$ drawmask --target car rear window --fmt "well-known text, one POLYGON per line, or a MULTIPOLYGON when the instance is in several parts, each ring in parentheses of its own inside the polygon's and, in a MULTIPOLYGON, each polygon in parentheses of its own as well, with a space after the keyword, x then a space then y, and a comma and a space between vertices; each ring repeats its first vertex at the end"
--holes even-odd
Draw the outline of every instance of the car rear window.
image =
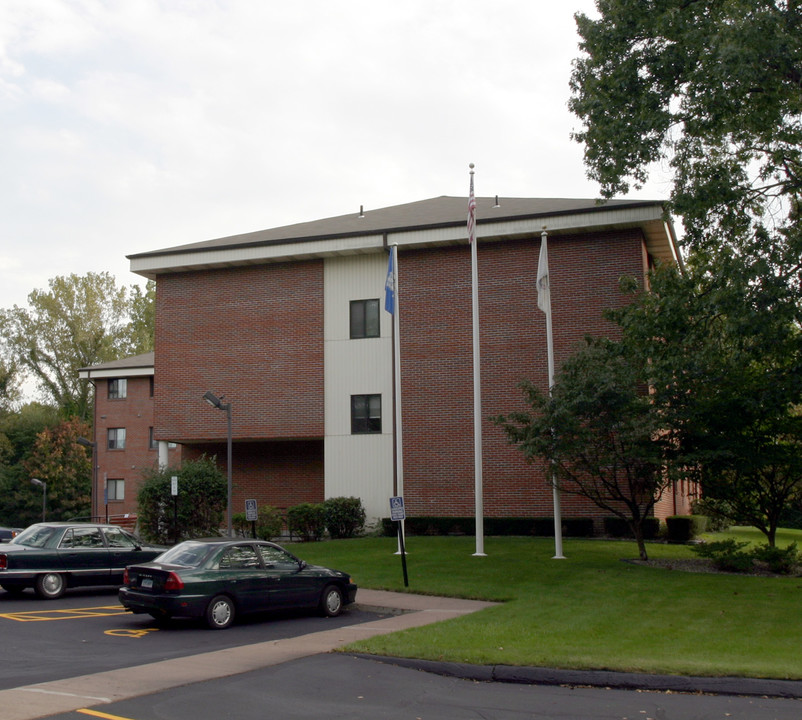
POLYGON ((157 558, 158 562, 166 564, 177 565, 188 567, 198 567, 204 562, 210 551, 210 547, 208 544, 191 541, 185 541, 168 550, 157 558))

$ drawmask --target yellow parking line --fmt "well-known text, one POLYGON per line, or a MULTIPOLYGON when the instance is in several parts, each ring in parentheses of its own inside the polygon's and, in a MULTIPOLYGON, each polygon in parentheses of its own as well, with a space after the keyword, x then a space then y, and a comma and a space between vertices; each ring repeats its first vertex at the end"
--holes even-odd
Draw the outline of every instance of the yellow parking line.
POLYGON ((131 720, 131 719, 120 716, 105 713, 89 709, 77 709, 76 712, 85 714, 109 720, 131 720))
POLYGON ((91 617, 104 617, 124 614, 127 612, 121 605, 113 605, 88 608, 66 609, 58 609, 38 611, 27 611, 21 612, 0 614, 0 618, 24 622, 44 621, 70 619, 75 619, 91 617))

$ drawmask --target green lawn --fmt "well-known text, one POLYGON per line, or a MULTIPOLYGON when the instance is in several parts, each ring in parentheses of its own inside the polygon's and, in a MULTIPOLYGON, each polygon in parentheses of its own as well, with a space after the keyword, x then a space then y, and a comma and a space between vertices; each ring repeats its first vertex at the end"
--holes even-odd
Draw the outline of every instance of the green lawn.
MULTIPOLYGON (((409 592, 503 601, 501 605, 463 618, 354 643, 348 651, 469 663, 604 669, 717 676, 722 675, 802 679, 802 622, 800 618, 802 578, 773 578, 691 573, 640 566, 622 561, 637 556, 634 542, 565 538, 565 560, 553 560, 553 539, 486 537, 484 557, 474 557, 474 537, 411 537, 407 539, 409 592)), ((297 545, 292 548, 305 560, 350 571, 360 587, 404 591, 401 563, 394 538, 364 538, 297 545)), ((647 546, 651 558, 695 557, 689 547, 654 543, 647 546)), ((725 536, 762 542, 760 534, 738 527, 725 536)), ((802 542, 801 531, 784 531, 777 543, 802 542)))

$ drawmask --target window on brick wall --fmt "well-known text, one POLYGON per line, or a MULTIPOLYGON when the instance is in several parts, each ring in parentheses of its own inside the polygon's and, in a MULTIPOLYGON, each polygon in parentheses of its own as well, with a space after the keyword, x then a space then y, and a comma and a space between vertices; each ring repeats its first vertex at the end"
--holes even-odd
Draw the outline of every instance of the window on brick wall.
POLYGON ((380 336, 379 303, 379 299, 367 299, 365 300, 356 300, 350 302, 350 339, 356 339, 378 337, 380 336))
POLYGON ((372 394, 368 395, 351 395, 351 420, 352 434, 381 433, 382 429, 381 406, 381 394, 372 394))
POLYGON ((123 378, 119 379, 108 379, 108 399, 123 399, 127 397, 127 380, 123 378))
POLYGON ((125 488, 125 479, 108 479, 106 487, 106 497, 107 501, 120 501, 124 500, 125 488))
POLYGON ((109 428, 107 431, 107 447, 109 450, 118 449, 120 450, 125 449, 126 439, 126 428, 109 428))

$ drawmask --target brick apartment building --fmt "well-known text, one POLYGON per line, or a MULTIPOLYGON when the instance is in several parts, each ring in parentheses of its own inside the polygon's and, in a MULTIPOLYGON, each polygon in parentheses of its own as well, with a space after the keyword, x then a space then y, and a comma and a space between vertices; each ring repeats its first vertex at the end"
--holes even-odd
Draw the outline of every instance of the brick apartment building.
MULTIPOLYGON (((226 415, 202 401, 208 390, 232 405, 234 512, 242 512, 247 498, 282 508, 341 495, 361 497, 371 520, 389 515, 388 498, 394 494, 392 317, 382 309, 389 247, 397 244, 404 496, 408 515, 470 516, 475 512, 471 294, 471 261, 466 229, 467 198, 441 197, 429 200, 132 255, 131 271, 156 281, 155 356, 110 363, 82 371, 97 385, 98 498, 103 498, 102 479, 125 479, 125 498, 119 504, 129 512, 140 467, 213 453, 225 469, 227 432, 226 415), (127 403, 114 396, 114 381, 127 380, 127 403), (114 428, 125 428, 126 451, 114 448, 114 428), (128 456, 135 436, 142 454, 128 456)), ((617 287, 622 275, 641 277, 655 261, 678 262, 674 233, 659 202, 564 199, 477 198, 477 238, 482 391, 484 512, 487 517, 552 515, 552 495, 542 468, 528 464, 488 418, 524 407, 518 383, 527 378, 548 387, 545 317, 538 309, 535 283, 542 228, 548 229, 555 359, 558 366, 586 334, 610 335, 617 329, 602 318, 602 310, 626 302, 617 287)), ((563 516, 600 516, 597 508, 575 496, 563 496, 563 516)), ((681 488, 660 508, 663 515, 684 511, 685 494, 681 488)))

